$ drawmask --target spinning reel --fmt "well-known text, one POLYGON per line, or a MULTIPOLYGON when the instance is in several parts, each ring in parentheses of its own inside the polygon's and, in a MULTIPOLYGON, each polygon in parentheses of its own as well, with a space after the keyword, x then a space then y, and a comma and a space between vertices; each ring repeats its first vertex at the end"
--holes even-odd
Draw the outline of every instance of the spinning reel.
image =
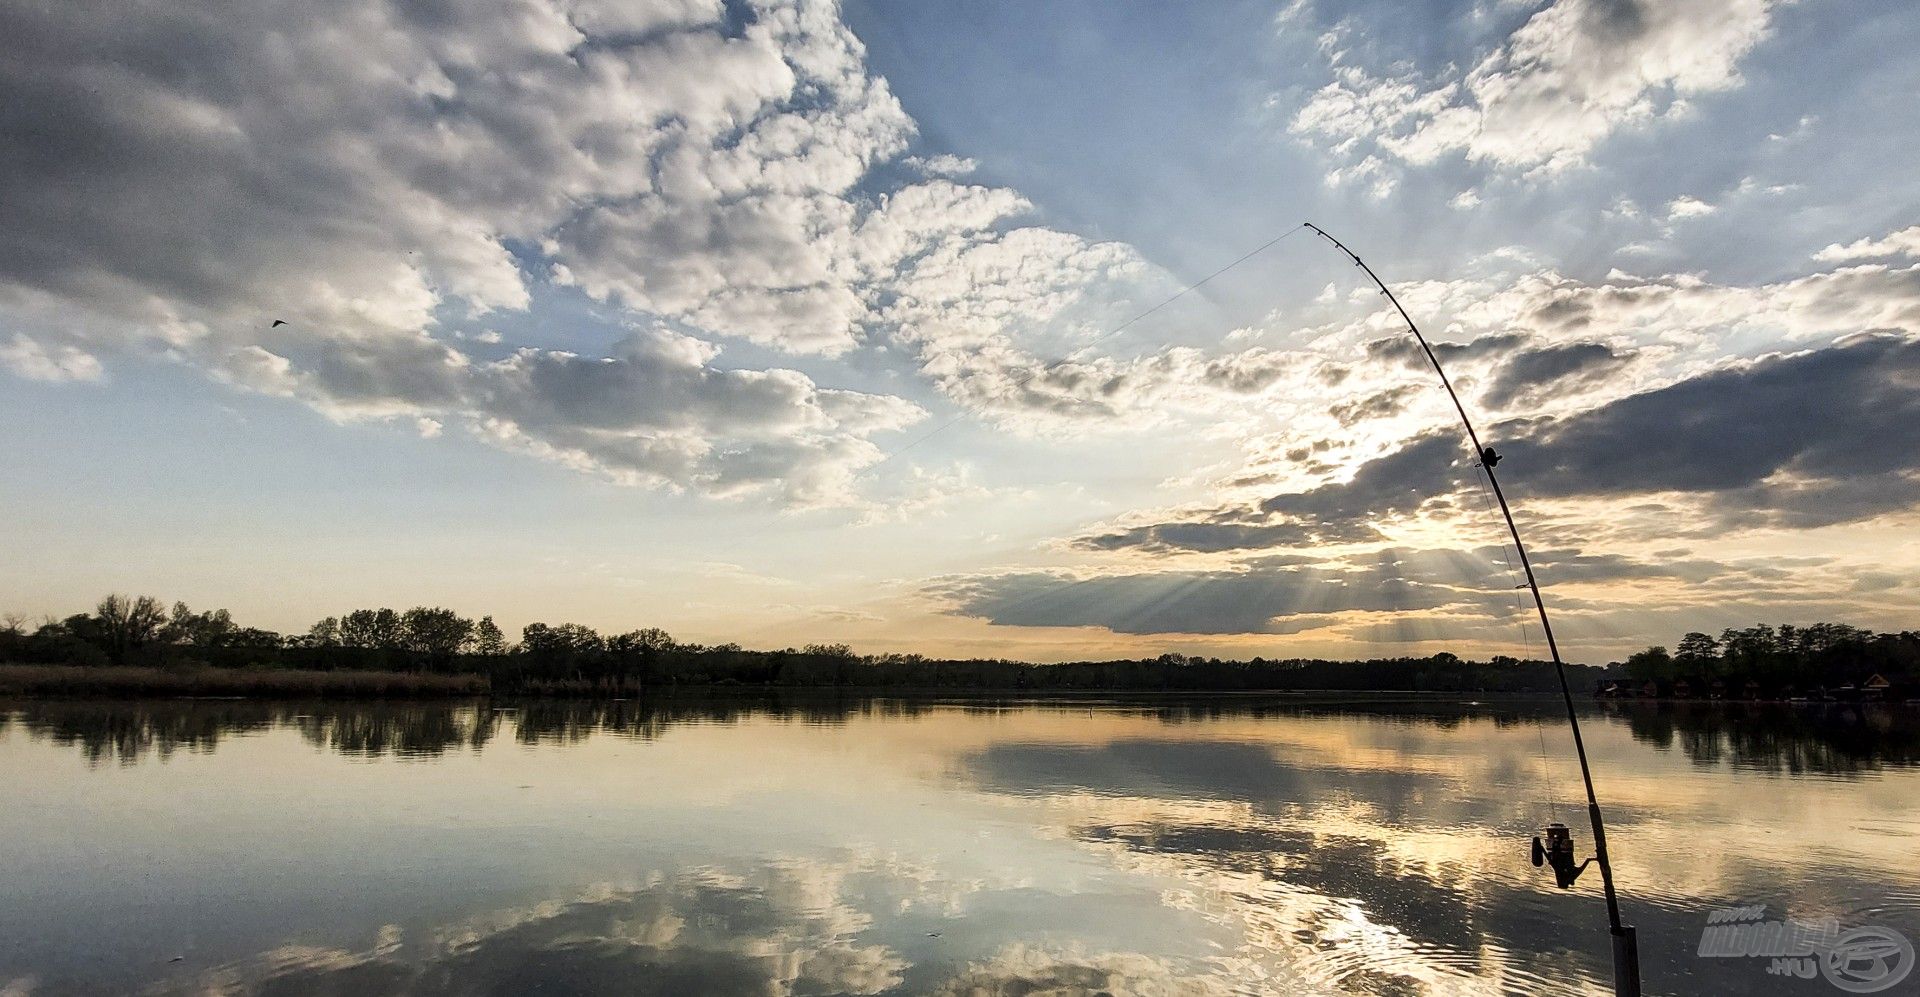
POLYGON ((1553 822, 1544 829, 1544 838, 1535 835, 1532 842, 1532 862, 1535 867, 1546 865, 1553 869, 1557 885, 1563 889, 1571 888, 1588 865, 1595 860, 1591 857, 1576 863, 1574 846, 1570 830, 1563 823, 1553 822))

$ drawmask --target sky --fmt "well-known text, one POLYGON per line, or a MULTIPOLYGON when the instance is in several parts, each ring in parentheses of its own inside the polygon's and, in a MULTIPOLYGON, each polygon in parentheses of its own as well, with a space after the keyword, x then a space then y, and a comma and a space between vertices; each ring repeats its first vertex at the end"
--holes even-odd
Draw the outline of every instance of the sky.
POLYGON ((444 605, 501 621, 665 628, 682 640, 975 656, 1542 654, 1499 522, 1446 397, 1387 301, 1346 258, 1300 225, 1311 219, 1367 258, 1429 335, 1500 463, 1568 659, 1600 663, 1691 630, 1824 620, 1910 630, 1920 603, 1920 246, 1920 11, 1898 0, 1482 0, 1462 3, 906 4, 675 0, 313 0, 242 5, 14 3, 0 8, 0 301, 1 610, 65 616, 116 590, 230 609, 241 622, 289 632, 358 606, 444 605))

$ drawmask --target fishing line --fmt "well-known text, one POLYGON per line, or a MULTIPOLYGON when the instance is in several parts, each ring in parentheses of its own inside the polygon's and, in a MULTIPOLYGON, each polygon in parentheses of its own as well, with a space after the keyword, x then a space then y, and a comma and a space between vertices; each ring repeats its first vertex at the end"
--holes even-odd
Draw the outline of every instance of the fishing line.
MULTIPOLYGON (((1517 592, 1526 585, 1515 581, 1519 576, 1513 564, 1510 544, 1503 536, 1500 541, 1501 554, 1506 567, 1516 606, 1515 622, 1523 644, 1523 662, 1532 659, 1531 643, 1526 622, 1526 599, 1517 592)), ((1544 733, 1544 723, 1535 726, 1540 742, 1541 782, 1548 822, 1557 822, 1557 797, 1553 784, 1549 752, 1544 733)), ((1490 485, 1486 478, 1484 464, 1476 460, 1473 465, 1476 471, 1475 480, 1480 489, 1483 508, 1490 520, 1494 514, 1493 499, 1490 485)))
MULTIPOLYGON (((1300 232, 1309 226, 1303 222, 1262 244, 1194 282, 1078 348, 1072 353, 1050 362, 1015 381, 1011 387, 1017 391, 1035 379, 1069 362, 1087 350, 1114 337, 1200 287, 1300 232)), ((879 461, 861 470, 855 477, 862 476, 881 467, 944 431, 968 415, 964 408, 949 419, 917 438, 889 453, 879 461)))

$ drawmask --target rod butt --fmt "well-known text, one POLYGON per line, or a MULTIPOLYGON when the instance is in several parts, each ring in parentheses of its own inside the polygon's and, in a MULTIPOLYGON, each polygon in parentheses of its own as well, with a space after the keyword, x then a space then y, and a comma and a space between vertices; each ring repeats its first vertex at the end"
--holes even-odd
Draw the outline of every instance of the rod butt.
POLYGON ((1636 930, 1630 925, 1622 925, 1613 932, 1614 979, 1614 994, 1618 997, 1641 997, 1641 990, 1636 930))

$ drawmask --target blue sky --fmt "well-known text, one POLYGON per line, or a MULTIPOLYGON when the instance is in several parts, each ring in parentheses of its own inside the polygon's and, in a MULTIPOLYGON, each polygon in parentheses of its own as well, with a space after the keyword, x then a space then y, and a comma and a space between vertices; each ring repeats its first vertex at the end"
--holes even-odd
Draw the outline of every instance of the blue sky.
POLYGON ((1744 0, 1389 3, 932 5, 519 0, 451 9, 336 0, 248 10, 9 8, 0 182, 0 433, 8 466, 0 607, 30 615, 70 612, 115 589, 232 608, 245 621, 289 631, 358 605, 444 604, 502 620, 664 627, 686 639, 1000 655, 1500 653, 1535 648, 1444 398, 1402 352, 1404 332, 1337 254, 1294 228, 1310 217, 1368 256, 1437 340, 1498 444, 1574 657, 1598 662, 1689 629, 1832 618, 1878 627, 1912 626, 1920 407, 1920 177, 1909 168, 1920 129, 1920 19, 1907 4, 1744 0), (1114 337, 1107 331, 1252 248, 1295 234, 1114 337))

